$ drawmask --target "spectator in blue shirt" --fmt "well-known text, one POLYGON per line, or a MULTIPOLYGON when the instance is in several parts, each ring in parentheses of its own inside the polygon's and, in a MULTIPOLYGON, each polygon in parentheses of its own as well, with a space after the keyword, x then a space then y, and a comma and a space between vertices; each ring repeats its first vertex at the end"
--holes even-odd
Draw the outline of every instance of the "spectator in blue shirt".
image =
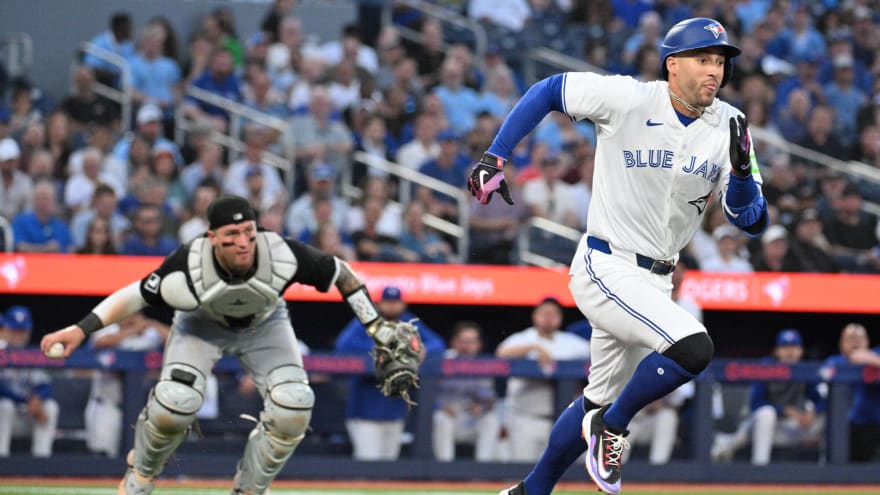
MULTIPOLYGON (((440 144, 440 152, 436 159, 426 161, 418 170, 422 173, 457 188, 463 188, 470 166, 470 161, 467 155, 460 152, 460 143, 458 134, 452 130, 447 130, 440 133, 438 140, 440 144)), ((458 211, 458 205, 455 198, 432 190, 422 186, 417 186, 416 197, 425 204, 430 213, 444 218, 457 219, 458 211)))
MULTIPOLYGON (((135 55, 135 46, 131 40, 132 26, 132 20, 128 13, 119 12, 112 15, 110 22, 110 29, 99 34, 92 38, 91 43, 99 48, 119 56, 128 61, 135 55)), ((111 64, 104 59, 91 54, 85 54, 84 63, 94 69, 96 78, 99 82, 113 86, 118 86, 120 72, 118 66, 111 64)))
MULTIPOLYGON (((234 73, 235 68, 232 53, 223 47, 216 49, 211 55, 208 69, 195 79, 192 84, 195 87, 213 93, 218 96, 241 103, 243 99, 240 78, 234 73)), ((207 119, 219 131, 225 131, 229 117, 228 112, 218 107, 190 97, 186 101, 184 110, 187 116, 194 120, 207 119)))
MULTIPOLYGON (((871 385, 864 383, 857 383, 854 387, 854 398, 848 415, 850 458, 850 462, 869 462, 877 455, 880 445, 880 385, 871 385)), ((856 323, 849 323, 841 332, 839 346, 841 353, 830 357, 826 361, 826 366, 832 369, 839 366, 851 365, 880 367, 880 345, 871 349, 867 332, 863 325, 856 323)))
POLYGON ((440 83, 433 91, 441 100, 451 127, 457 132, 463 134, 468 132, 474 127, 477 115, 484 110, 484 102, 480 95, 473 89, 465 86, 464 69, 457 60, 449 59, 442 64, 440 83))
MULTIPOLYGON (((132 144, 136 137, 143 138, 151 150, 158 145, 171 149, 175 157, 175 163, 180 164, 184 163, 182 156, 176 143, 162 136, 163 129, 162 124, 163 114, 161 109, 156 104, 148 103, 141 106, 138 110, 136 117, 137 130, 134 134, 130 133, 121 138, 114 146, 112 152, 113 157, 124 163, 129 163, 132 144)), ((128 173, 132 176, 135 172, 134 167, 130 163, 128 173)))
POLYGON ((146 27, 141 35, 140 50, 131 61, 132 81, 134 89, 133 98, 136 103, 154 103, 162 109, 167 119, 173 118, 173 107, 178 97, 179 85, 181 78, 181 72, 176 62, 162 54, 163 35, 162 28, 154 25, 146 27))
MULTIPOLYGON (((399 456, 407 411, 406 405, 402 399, 385 397, 378 388, 375 378, 371 375, 357 375, 351 379, 349 386, 349 395, 346 408, 346 425, 353 447, 353 457, 357 460, 396 460, 399 456)), ((364 326, 355 318, 346 325, 337 339, 335 349, 336 353, 367 355, 374 346, 372 338, 368 335, 364 326)), ((394 286, 386 286, 382 293, 381 299, 377 304, 378 313, 387 321, 408 321, 418 318, 407 310, 407 304, 403 301, 400 289, 394 286)), ((413 322, 418 328, 428 356, 434 355, 439 356, 445 349, 444 340, 419 320, 413 322)))
POLYGON ((70 251, 72 246, 72 238, 67 224, 55 214, 59 209, 55 185, 49 181, 41 181, 34 187, 33 206, 32 210, 18 214, 14 219, 12 225, 14 234, 16 251, 21 252, 54 253, 65 253, 70 251))
MULTIPOLYGON (((0 457, 9 457, 11 440, 21 424, 29 424, 32 435, 31 452, 34 457, 51 457, 53 444, 59 413, 59 406, 52 396, 52 390, 49 375, 42 369, 7 368, 0 370, 0 457)), ((6 328, 6 345, 10 348, 22 348, 29 345, 33 322, 30 310, 24 306, 12 306, 2 315, 6 328)))
POLYGON ((142 203, 135 211, 132 223, 133 231, 122 247, 121 254, 128 255, 153 256, 167 256, 178 247, 177 241, 172 237, 161 233, 162 227, 159 207, 142 203))

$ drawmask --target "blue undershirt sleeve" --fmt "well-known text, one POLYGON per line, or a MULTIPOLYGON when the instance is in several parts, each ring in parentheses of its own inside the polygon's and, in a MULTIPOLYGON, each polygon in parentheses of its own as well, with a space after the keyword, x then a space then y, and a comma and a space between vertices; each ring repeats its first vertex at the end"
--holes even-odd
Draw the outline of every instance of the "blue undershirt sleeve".
POLYGON ((488 152, 496 156, 507 159, 512 155, 512 151, 521 140, 538 125, 549 112, 554 110, 564 112, 563 95, 563 86, 566 74, 557 74, 535 83, 518 102, 505 119, 488 152))

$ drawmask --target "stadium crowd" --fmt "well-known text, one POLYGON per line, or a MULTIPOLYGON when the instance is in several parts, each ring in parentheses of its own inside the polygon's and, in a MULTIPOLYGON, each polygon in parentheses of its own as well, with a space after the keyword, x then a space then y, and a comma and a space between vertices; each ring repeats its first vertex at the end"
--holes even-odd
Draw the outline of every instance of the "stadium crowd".
MULTIPOLYGON (((218 193, 229 192, 248 197, 260 214, 261 226, 311 243, 348 259, 409 262, 517 264, 516 237, 527 217, 540 216, 576 229, 585 229, 589 205, 595 132, 590 122, 573 122, 559 114, 549 117, 516 149, 509 172, 517 207, 473 205, 469 213, 469 252, 459 253, 453 238, 425 226, 420 219, 426 213, 457 222, 459 205, 451 198, 409 183, 353 159, 354 150, 387 159, 464 190, 466 169, 483 151, 524 88, 522 46, 542 44, 586 60, 598 68, 647 80, 660 79, 659 36, 672 24, 691 15, 719 18, 743 51, 722 97, 743 109, 753 126, 833 158, 880 166, 880 59, 880 24, 868 1, 797 2, 758 0, 735 2, 520 0, 506 2, 437 0, 435 4, 482 21, 491 38, 487 51, 477 60, 469 34, 447 27, 411 8, 380 2, 362 2, 360 22, 344 26, 336 39, 316 41, 297 16, 295 1, 276 0, 259 26, 238 26, 230 9, 211 9, 191 31, 179 34, 163 16, 137 21, 123 11, 109 16, 107 29, 89 41, 124 58, 131 68, 134 111, 130 132, 123 133, 119 106, 94 92, 94 81, 120 86, 119 69, 90 54, 75 58, 70 94, 57 103, 40 91, 40 81, 3 77, 0 86, 6 90, 0 110, 0 213, 5 248, 21 252, 62 252, 164 255, 205 229, 205 207, 218 193), (291 123, 285 136, 249 120, 244 126, 242 153, 230 153, 211 138, 212 131, 229 132, 228 111, 182 95, 189 85, 214 93, 291 123), (279 170, 263 158, 263 151, 295 150, 290 170, 279 170), (176 108, 193 121, 184 142, 173 142, 176 108), (372 21, 381 8, 391 8, 393 22, 382 26, 372 21), (402 27, 420 30, 421 42, 408 41, 399 34, 402 27)), ((729 228, 715 202, 706 208, 704 226, 686 252, 694 268, 728 271, 880 272, 877 218, 861 210, 864 201, 880 202, 879 184, 851 178, 759 139, 756 148, 774 224, 762 240, 750 242, 729 228)), ((533 233, 532 249, 566 264, 571 245, 533 233)))

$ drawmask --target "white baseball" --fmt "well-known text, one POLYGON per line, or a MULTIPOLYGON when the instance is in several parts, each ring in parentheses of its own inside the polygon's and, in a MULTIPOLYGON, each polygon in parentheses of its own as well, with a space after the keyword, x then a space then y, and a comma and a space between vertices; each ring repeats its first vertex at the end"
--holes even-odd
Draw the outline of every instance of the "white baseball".
POLYGON ((65 349, 64 344, 60 342, 56 342, 50 346, 46 353, 46 357, 57 359, 63 357, 65 349))

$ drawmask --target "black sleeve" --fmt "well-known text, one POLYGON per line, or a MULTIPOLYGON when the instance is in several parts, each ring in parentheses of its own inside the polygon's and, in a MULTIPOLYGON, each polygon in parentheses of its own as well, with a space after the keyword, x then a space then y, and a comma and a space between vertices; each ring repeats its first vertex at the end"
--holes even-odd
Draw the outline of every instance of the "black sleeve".
MULTIPOLYGON (((187 257, 191 242, 179 247, 173 252, 167 256, 159 267, 140 281, 140 292, 145 301, 152 306, 168 306, 166 302, 162 299, 159 289, 163 278, 173 272, 181 271, 186 273, 188 268, 187 263, 187 257)), ((188 274, 186 279, 189 280, 188 274)))
POLYGON ((285 239, 288 245, 295 255, 297 262, 297 270, 290 283, 295 282, 315 287, 319 292, 328 292, 336 276, 337 265, 334 256, 325 253, 311 246, 292 239, 285 239))

